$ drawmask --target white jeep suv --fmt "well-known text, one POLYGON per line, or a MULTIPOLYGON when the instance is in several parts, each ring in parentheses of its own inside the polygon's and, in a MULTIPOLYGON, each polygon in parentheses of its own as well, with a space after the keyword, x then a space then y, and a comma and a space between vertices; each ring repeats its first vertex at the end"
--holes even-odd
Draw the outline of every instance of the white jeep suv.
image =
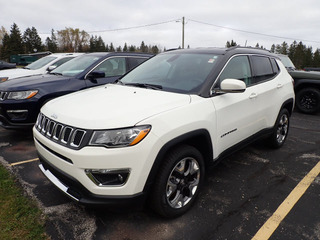
POLYGON ((104 204, 117 205, 139 203, 147 199, 153 209, 162 216, 171 217, 179 216, 189 209, 194 202, 204 179, 205 171, 212 164, 256 139, 262 137, 272 146, 278 148, 284 144, 289 130, 289 120, 294 104, 294 95, 292 79, 277 56, 267 51, 259 49, 235 47, 227 49, 202 49, 174 50, 159 54, 134 69, 115 83, 82 91, 52 100, 42 108, 33 131, 35 143, 41 162, 39 166, 42 171, 57 187, 74 200, 86 204, 104 204))

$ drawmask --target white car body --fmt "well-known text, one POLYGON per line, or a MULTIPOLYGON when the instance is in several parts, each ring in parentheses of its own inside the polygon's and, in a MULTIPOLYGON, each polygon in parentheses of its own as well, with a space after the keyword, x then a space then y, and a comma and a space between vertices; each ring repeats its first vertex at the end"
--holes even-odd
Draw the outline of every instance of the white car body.
POLYGON ((8 69, 0 71, 0 82, 3 81, 11 79, 25 77, 44 74, 48 73, 49 67, 53 68, 51 70, 60 65, 61 65, 63 60, 69 59, 85 54, 83 53, 54 53, 41 58, 23 68, 8 69))
MULTIPOLYGON (((276 127, 277 119, 281 109, 285 107, 291 112, 294 100, 294 94, 291 78, 278 58, 279 71, 273 79, 242 89, 238 80, 232 80, 225 85, 242 91, 235 93, 212 94, 212 96, 204 97, 194 94, 185 94, 111 84, 71 94, 51 101, 43 107, 37 123, 33 130, 36 148, 41 159, 61 173, 77 181, 92 194, 98 196, 124 198, 141 194, 145 191, 159 157, 167 146, 184 139, 186 135, 205 132, 208 139, 209 149, 213 151, 202 152, 203 156, 209 154, 209 162, 213 162, 223 156, 225 152, 257 134, 276 127), (129 147, 110 147, 86 145, 78 149, 72 148, 53 140, 49 128, 50 122, 77 129, 94 131, 105 129, 121 129, 136 126, 151 126, 151 130, 146 137, 137 144, 129 147), (129 175, 125 183, 118 186, 107 186, 93 181, 88 170, 102 170, 128 169, 129 175)), ((69 196, 81 202, 82 200, 67 192, 68 188, 59 179, 41 164, 40 168, 48 178, 69 196)), ((209 64, 214 60, 209 59, 209 64)))

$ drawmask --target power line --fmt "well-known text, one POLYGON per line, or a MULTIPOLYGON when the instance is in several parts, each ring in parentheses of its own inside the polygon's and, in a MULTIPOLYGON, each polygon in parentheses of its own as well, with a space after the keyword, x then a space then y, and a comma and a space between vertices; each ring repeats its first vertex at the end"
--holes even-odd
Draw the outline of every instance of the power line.
MULTIPOLYGON (((167 23, 180 21, 180 19, 176 19, 172 20, 166 21, 161 22, 148 24, 136 26, 120 28, 113 29, 99 30, 92 31, 88 31, 86 32, 90 34, 94 33, 107 32, 121 31, 135 29, 149 27, 158 25, 167 24, 167 23)), ((50 33, 38 33, 41 34, 52 34, 50 33)))
POLYGON ((227 27, 214 24, 204 22, 190 19, 187 20, 190 21, 201 24, 206 25, 207 25, 219 28, 228 29, 234 31, 236 31, 246 33, 253 34, 257 35, 270 37, 283 39, 296 40, 307 42, 320 43, 320 41, 318 41, 302 39, 293 38, 280 36, 267 34, 250 31, 227 27))

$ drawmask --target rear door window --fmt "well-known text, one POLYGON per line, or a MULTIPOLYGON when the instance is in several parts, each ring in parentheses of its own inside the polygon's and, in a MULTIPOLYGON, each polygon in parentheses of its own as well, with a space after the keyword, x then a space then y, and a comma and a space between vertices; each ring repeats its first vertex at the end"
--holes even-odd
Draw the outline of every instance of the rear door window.
POLYGON ((275 73, 271 64, 269 57, 259 56, 251 56, 251 58, 254 74, 254 83, 258 83, 272 78, 278 73, 275 73))

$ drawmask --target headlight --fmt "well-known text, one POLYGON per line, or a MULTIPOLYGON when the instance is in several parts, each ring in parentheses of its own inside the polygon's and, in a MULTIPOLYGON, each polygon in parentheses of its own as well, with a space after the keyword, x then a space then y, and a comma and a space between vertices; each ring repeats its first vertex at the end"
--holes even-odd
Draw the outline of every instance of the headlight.
POLYGON ((29 90, 27 91, 10 92, 9 93, 7 99, 18 100, 29 99, 36 95, 38 92, 38 90, 29 90))
POLYGON ((93 135, 89 143, 89 145, 112 147, 117 147, 132 146, 138 143, 148 134, 151 129, 151 126, 147 125, 149 126, 140 126, 129 128, 110 130, 104 130, 94 131, 93 135))
POLYGON ((0 77, 0 83, 2 82, 6 82, 4 81, 8 80, 8 77, 0 77))

